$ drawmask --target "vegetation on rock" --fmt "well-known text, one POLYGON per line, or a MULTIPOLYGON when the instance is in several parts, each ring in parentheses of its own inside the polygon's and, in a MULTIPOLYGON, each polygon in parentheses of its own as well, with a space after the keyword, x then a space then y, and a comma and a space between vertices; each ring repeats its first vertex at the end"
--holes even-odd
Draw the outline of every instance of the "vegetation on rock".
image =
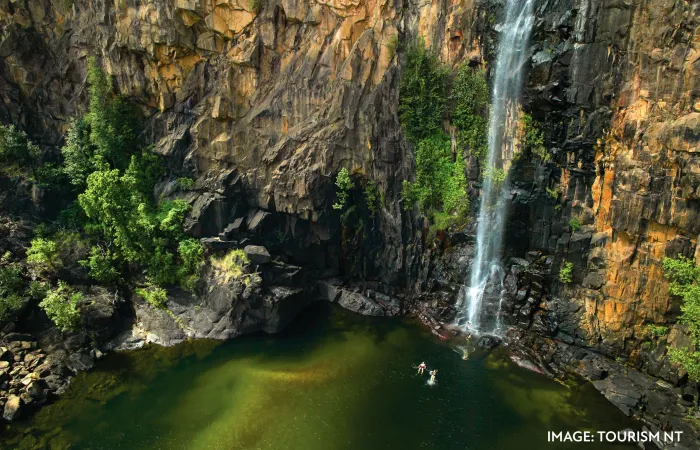
POLYGON ((478 156, 484 153, 486 142, 487 123, 485 118, 488 105, 488 91, 483 73, 464 66, 458 70, 451 93, 448 94, 450 71, 442 65, 436 55, 429 51, 422 40, 418 40, 407 52, 399 90, 399 117, 407 139, 416 149, 415 182, 404 180, 402 191, 404 208, 408 210, 417 204, 422 214, 431 219, 430 234, 438 230, 443 230, 453 225, 460 225, 466 223, 469 207, 463 148, 478 156), (452 139, 443 130, 443 119, 447 110, 448 97, 454 105, 454 110, 450 111, 453 125, 457 128, 457 151, 453 150, 452 139))
POLYGON ((348 172, 347 168, 342 168, 337 175, 336 178, 335 184, 337 188, 337 202, 331 206, 335 209, 343 209, 347 202, 350 194, 350 190, 355 186, 348 172))
POLYGON ((664 258, 663 265, 666 276, 670 279, 669 293, 682 298, 681 313, 679 321, 687 326, 694 348, 673 348, 669 349, 671 360, 679 364, 687 371, 690 378, 696 381, 700 380, 700 335, 700 267, 691 260, 679 254, 677 258, 664 258))
POLYGON ((81 317, 79 307, 83 297, 81 293, 77 292, 65 282, 59 281, 57 287, 51 290, 40 304, 40 307, 45 311, 47 315, 56 325, 61 331, 72 331, 76 329, 79 323, 81 317))
POLYGON ((539 128, 537 122, 528 114, 523 112, 520 116, 522 122, 525 129, 524 146, 525 150, 527 150, 533 155, 537 157, 540 161, 545 162, 549 161, 551 157, 544 145, 544 134, 539 128))
POLYGON ((563 283, 569 284, 573 282, 573 262, 566 261, 561 268, 559 274, 559 280, 563 283))
POLYGON ((569 225, 572 231, 575 232, 579 230, 582 226, 582 223, 580 218, 575 216, 576 217, 572 217, 569 221, 569 225))

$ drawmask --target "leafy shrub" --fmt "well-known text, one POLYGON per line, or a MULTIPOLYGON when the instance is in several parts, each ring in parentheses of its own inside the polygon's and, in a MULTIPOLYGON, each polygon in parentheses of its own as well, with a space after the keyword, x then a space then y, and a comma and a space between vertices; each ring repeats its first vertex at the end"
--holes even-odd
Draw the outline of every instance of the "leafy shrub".
POLYGON ((446 103, 446 95, 449 78, 449 70, 439 62, 437 55, 427 49, 423 40, 419 40, 408 48, 406 52, 406 60, 399 85, 399 118, 408 140, 414 143, 440 132, 446 103))
POLYGON ((71 331, 77 329, 81 318, 79 306, 82 301, 83 297, 79 292, 75 292, 70 286, 62 281, 59 281, 58 286, 49 292, 40 305, 47 315, 61 331, 71 331))
POLYGON ((180 277, 183 287, 189 290, 193 291, 201 275, 201 267, 204 261, 204 248, 198 239, 186 239, 179 242, 178 253, 182 262, 180 277))
POLYGON ((23 305, 23 300, 22 296, 24 288, 24 281, 22 275, 22 270, 20 265, 10 261, 10 255, 8 251, 0 260, 0 321, 8 320, 13 312, 19 309, 23 305))
POLYGON ((551 157, 544 145, 544 137, 543 132, 539 129, 538 125, 529 114, 523 113, 522 112, 521 117, 525 130, 524 147, 543 162, 550 161, 551 157))
POLYGON ((569 225, 572 231, 575 232, 582 228, 582 224, 581 219, 578 217, 572 217, 569 222, 569 225))
POLYGON ((412 183, 405 181, 403 186, 404 208, 410 208, 413 202, 417 202, 422 212, 427 215, 433 212, 438 211, 461 217, 465 216, 469 206, 469 202, 466 192, 466 178, 464 174, 464 162, 460 155, 454 161, 452 152, 450 138, 444 132, 419 141, 416 157, 416 181, 412 183))
POLYGON ((692 351, 688 348, 670 349, 671 360, 681 365, 688 373, 690 378, 696 381, 700 380, 700 354, 698 350, 700 346, 700 268, 693 261, 678 254, 678 258, 664 258, 662 265, 666 275, 670 280, 669 293, 682 297, 680 321, 688 326, 692 341, 696 350, 692 351))
POLYGON ((569 284, 573 282, 573 263, 567 261, 560 270, 559 275, 559 280, 563 283, 569 284))
POLYGON ((13 125, 8 126, 0 125, 0 173, 10 176, 19 176, 30 179, 37 179, 37 172, 41 164, 41 151, 38 146, 32 143, 24 132, 16 129, 13 125))
POLYGON ((342 209, 345 205, 348 199, 350 194, 350 190, 355 186, 346 168, 342 168, 336 177, 337 197, 337 202, 332 205, 333 209, 342 209))
POLYGON ((120 276, 119 272, 115 267, 116 255, 110 250, 97 245, 91 248, 90 255, 87 260, 80 261, 80 264, 87 268, 91 277, 97 281, 109 284, 114 283, 120 280, 120 276))
POLYGON ((147 302, 157 309, 166 309, 167 296, 167 292, 162 288, 155 286, 150 286, 146 288, 136 288, 135 293, 141 297, 147 302))
POLYGON ((195 185, 195 180, 191 178, 186 177, 182 177, 177 179, 177 185, 180 189, 185 191, 193 189, 195 185))
POLYGON ((59 250, 56 242, 48 239, 40 238, 36 238, 31 241, 31 245, 27 252, 27 263, 32 267, 40 272, 55 273, 62 267, 62 262, 60 258, 59 250))
POLYGON ((250 262, 242 249, 235 249, 230 251, 221 257, 216 257, 212 258, 212 265, 219 274, 223 276, 225 283, 232 279, 236 279, 243 275, 244 272, 243 267, 250 263, 250 262))
POLYGON ((379 192, 378 186, 376 182, 372 180, 370 180, 365 187, 365 199, 367 207, 369 212, 370 218, 374 218, 377 210, 377 205, 382 203, 382 198, 379 192))
POLYGON ((661 325, 649 324, 648 326, 647 324, 647 329, 650 335, 654 337, 661 337, 665 336, 668 332, 668 327, 663 325, 661 325))
POLYGON ((472 155, 480 159, 485 158, 488 148, 487 142, 488 128, 488 88, 484 72, 474 70, 465 64, 460 67, 452 88, 451 97, 455 104, 455 108, 452 114, 452 123, 457 127, 459 144, 467 148, 472 155))

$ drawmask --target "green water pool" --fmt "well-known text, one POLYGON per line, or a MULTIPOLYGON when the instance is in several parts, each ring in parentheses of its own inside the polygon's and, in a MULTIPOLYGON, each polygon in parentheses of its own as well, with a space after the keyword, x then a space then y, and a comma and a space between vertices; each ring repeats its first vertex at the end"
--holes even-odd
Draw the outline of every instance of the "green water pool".
POLYGON ((513 365, 502 353, 473 353, 466 362, 448 343, 440 342, 416 325, 398 320, 366 318, 317 302, 282 334, 247 336, 228 342, 196 341, 169 348, 154 347, 136 351, 108 355, 93 371, 76 376, 66 394, 57 402, 41 410, 31 419, 3 429, 2 446, 8 448, 96 449, 363 449, 507 449, 626 448, 620 445, 546 443, 547 431, 616 430, 635 425, 586 383, 567 387, 513 365), (430 369, 439 369, 437 386, 426 385, 428 375, 418 376, 413 367, 424 360, 430 369))

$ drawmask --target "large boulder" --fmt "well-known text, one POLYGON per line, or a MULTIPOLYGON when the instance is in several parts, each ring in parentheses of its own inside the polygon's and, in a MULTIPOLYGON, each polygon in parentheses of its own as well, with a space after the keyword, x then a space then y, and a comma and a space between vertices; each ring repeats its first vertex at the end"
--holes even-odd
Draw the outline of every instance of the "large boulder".
POLYGON ((384 316, 385 313, 381 306, 371 299, 359 293, 343 289, 338 300, 338 304, 347 309, 360 314, 368 316, 384 316))
POLYGON ((20 397, 15 395, 10 395, 8 398, 4 408, 3 417, 5 420, 10 421, 15 420, 20 417, 23 410, 24 403, 20 397))
POLYGON ((269 253, 265 247, 261 246, 249 245, 244 248, 244 252, 246 256, 252 264, 265 264, 270 262, 271 258, 269 253))

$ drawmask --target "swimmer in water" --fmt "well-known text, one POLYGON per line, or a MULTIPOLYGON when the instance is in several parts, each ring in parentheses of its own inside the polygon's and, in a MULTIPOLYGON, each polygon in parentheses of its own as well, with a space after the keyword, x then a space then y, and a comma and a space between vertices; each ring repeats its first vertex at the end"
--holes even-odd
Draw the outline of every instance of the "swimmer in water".
POLYGON ((423 373, 426 368, 426 365, 423 361, 418 367, 418 373, 416 374, 423 374, 423 373))
POLYGON ((438 370, 436 369, 434 370, 429 372, 431 376, 430 381, 431 383, 435 383, 436 373, 437 375, 438 370))

